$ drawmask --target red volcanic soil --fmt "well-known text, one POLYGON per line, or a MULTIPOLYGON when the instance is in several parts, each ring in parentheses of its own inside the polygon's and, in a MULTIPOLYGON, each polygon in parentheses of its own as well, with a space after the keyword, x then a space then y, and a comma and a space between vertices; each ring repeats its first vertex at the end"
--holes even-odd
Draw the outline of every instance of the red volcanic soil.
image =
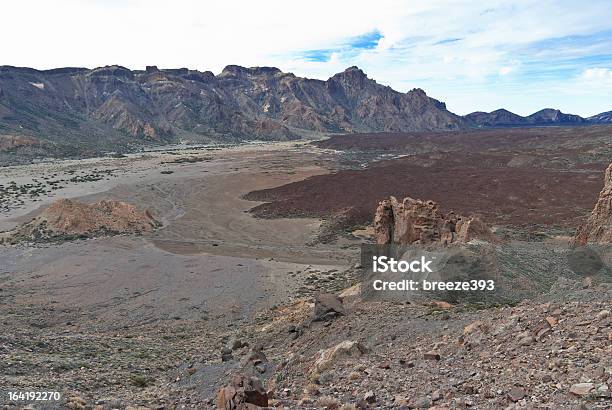
POLYGON ((255 215, 261 217, 278 217, 307 216, 328 217, 340 212, 351 215, 346 225, 371 222, 378 202, 391 195, 401 198, 408 196, 419 199, 437 201, 446 212, 452 210, 464 215, 479 214, 486 223, 529 227, 535 225, 575 227, 582 223, 593 207, 602 186, 602 174, 612 155, 612 127, 553 128, 494 130, 452 133, 406 134, 375 134, 340 136, 316 144, 323 147, 355 152, 388 151, 398 155, 418 151, 423 153, 373 163, 366 169, 340 171, 269 189, 248 193, 247 199, 267 202, 252 209, 255 215))

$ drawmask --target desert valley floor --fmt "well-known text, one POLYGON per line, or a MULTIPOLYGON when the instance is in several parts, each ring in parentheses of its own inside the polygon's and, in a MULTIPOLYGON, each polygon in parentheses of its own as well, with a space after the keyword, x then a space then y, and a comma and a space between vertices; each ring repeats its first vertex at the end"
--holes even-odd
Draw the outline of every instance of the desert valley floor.
MULTIPOLYGON (((479 408, 609 408, 612 384, 611 251, 602 249, 605 266, 592 279, 563 274, 568 241, 592 210, 602 186, 603 172, 612 160, 612 127, 595 127, 556 127, 440 133, 335 136, 324 140, 162 150, 113 158, 61 160, 0 168, 0 231, 9 231, 33 219, 57 198, 72 198, 87 203, 116 199, 150 211, 162 227, 139 235, 118 235, 72 240, 0 245, 0 389, 60 391, 64 408, 215 408, 217 392, 238 372, 254 372, 265 384, 270 406, 286 408, 479 408), (484 307, 439 301, 394 303, 361 300, 354 287, 359 281, 359 244, 370 241, 371 222, 378 202, 392 195, 434 200, 446 209, 479 214, 507 243, 513 243, 517 266, 525 266, 525 276, 513 279, 528 298, 515 303, 484 307), (331 321, 312 322, 313 297, 320 292, 343 294, 343 314, 331 321), (345 351, 334 363, 323 366, 315 359, 323 349, 345 351), (524 255, 545 260, 532 275, 524 255), (551 328, 541 333, 543 321, 551 328)), ((10 408, 21 407, 2 398, 0 402, 10 408)))

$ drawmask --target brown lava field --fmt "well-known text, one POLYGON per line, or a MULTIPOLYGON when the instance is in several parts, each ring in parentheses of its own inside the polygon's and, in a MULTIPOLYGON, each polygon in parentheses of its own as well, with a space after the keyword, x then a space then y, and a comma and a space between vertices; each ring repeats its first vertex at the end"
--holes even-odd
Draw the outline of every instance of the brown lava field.
POLYGON ((273 188, 250 192, 246 199, 266 202, 251 209, 255 215, 266 218, 304 216, 331 217, 338 214, 349 215, 343 226, 359 225, 370 222, 378 202, 392 194, 400 199, 406 196, 437 201, 444 209, 466 214, 479 214, 488 222, 496 225, 530 227, 542 225, 573 229, 580 224, 592 208, 602 184, 601 176, 612 155, 612 127, 550 127, 482 130, 451 133, 384 133, 335 136, 327 140, 314 143, 321 148, 333 149, 347 161, 356 166, 273 188))

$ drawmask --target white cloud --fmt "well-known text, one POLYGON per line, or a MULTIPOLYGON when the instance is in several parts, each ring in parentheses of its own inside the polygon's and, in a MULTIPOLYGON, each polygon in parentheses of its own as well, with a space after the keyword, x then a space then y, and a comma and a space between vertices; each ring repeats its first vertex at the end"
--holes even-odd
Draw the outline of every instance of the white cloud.
POLYGON ((606 68, 591 68, 584 70, 581 76, 582 80, 595 86, 612 86, 612 69, 606 68))

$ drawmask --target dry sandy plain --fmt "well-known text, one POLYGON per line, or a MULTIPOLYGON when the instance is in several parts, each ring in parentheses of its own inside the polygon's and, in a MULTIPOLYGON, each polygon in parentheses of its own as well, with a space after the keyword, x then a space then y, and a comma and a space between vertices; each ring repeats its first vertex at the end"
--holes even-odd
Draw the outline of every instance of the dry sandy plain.
MULTIPOLYGON (((0 229, 7 230, 35 216, 56 198, 76 198, 87 203, 107 199, 121 200, 151 211, 164 224, 160 230, 140 236, 113 236, 55 244, 6 246, 0 248, 0 315, 4 332, 0 339, 0 384, 17 390, 46 389, 57 390, 69 395, 71 390, 92 401, 104 399, 105 395, 119 399, 133 397, 139 375, 144 374, 154 384, 173 379, 172 373, 196 352, 218 356, 218 346, 226 335, 225 329, 253 320, 255 313, 313 290, 302 278, 310 272, 327 272, 343 281, 342 273, 357 258, 355 251, 322 245, 307 246, 319 230, 320 220, 316 218, 275 219, 257 219, 247 211, 258 203, 240 198, 252 190, 272 187, 328 172, 329 153, 302 143, 248 144, 220 149, 201 149, 131 155, 127 157, 61 161, 3 168, 0 173, 0 184, 7 185, 12 181, 22 186, 45 179, 60 180, 60 188, 38 197, 20 196, 21 203, 2 212, 0 229), (122 344, 135 340, 142 349, 163 349, 158 360, 163 363, 151 374, 151 362, 137 359, 139 350, 122 344), (118 344, 111 352, 89 352, 81 343, 97 345, 118 344), (95 181, 69 182, 73 175, 90 175, 93 171, 105 177, 95 181), (190 328, 189 340, 185 341, 175 327, 190 328), (15 348, 21 339, 33 345, 15 348), (178 332, 179 343, 183 348, 176 347, 172 340, 178 332), (202 343, 196 350, 192 343, 202 343), (92 378, 101 382, 91 385, 92 378)), ((211 368, 208 380, 199 387, 208 395, 215 391, 220 377, 216 368, 211 368)))

